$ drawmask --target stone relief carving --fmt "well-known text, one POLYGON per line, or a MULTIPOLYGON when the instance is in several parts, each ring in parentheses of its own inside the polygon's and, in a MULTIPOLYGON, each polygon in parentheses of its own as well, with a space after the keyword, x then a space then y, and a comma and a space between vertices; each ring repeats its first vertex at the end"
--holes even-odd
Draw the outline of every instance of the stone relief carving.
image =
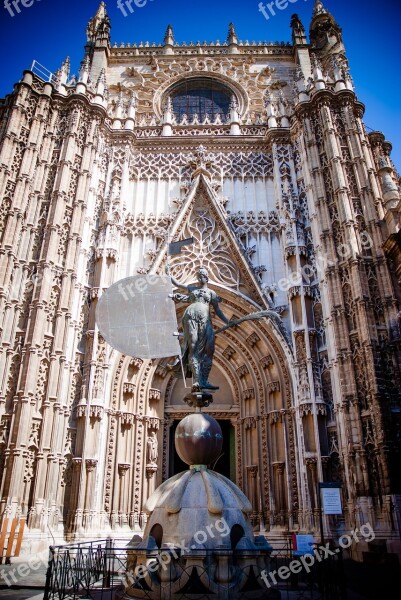
MULTIPOLYGON (((220 181, 224 177, 233 178, 262 177, 273 178, 273 166, 272 157, 269 153, 255 152, 230 152, 226 153, 216 152, 208 154, 213 158, 210 165, 210 173, 213 178, 220 181)), ((146 153, 142 152, 133 154, 130 164, 130 179, 167 179, 172 178, 183 179, 187 178, 190 172, 190 168, 188 164, 191 160, 191 155, 184 153, 146 153)))

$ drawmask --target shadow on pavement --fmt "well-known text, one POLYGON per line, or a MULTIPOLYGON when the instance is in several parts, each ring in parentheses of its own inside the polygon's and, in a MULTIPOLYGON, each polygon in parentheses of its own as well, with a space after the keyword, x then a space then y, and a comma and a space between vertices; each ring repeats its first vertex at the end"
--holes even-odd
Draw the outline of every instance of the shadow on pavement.
POLYGON ((363 596, 367 600, 374 600, 394 597, 394 590, 399 589, 399 583, 401 579, 401 565, 371 564, 358 562, 351 560, 344 560, 344 566, 346 577, 347 589, 352 592, 356 592, 359 596, 363 596))

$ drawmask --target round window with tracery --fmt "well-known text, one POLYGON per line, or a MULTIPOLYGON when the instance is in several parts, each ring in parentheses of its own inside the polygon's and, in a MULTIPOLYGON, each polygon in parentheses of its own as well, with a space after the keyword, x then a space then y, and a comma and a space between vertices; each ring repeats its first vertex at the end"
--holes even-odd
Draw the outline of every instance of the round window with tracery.
POLYGON ((174 112, 177 122, 181 122, 186 115, 191 121, 196 114, 201 123, 208 117, 212 123, 218 115, 223 123, 228 117, 232 92, 229 88, 210 78, 199 78, 187 80, 178 84, 171 90, 170 95, 172 102, 174 112))

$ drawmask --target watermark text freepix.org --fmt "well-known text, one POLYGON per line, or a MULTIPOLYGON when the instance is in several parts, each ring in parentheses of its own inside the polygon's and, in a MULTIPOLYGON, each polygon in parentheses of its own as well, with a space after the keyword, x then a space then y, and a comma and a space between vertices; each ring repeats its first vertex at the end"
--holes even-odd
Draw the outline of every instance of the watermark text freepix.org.
POLYGON ((49 557, 48 551, 44 551, 36 555, 30 556, 26 562, 21 562, 11 569, 0 565, 0 583, 4 582, 9 587, 16 584, 21 585, 23 578, 25 578, 33 571, 37 571, 41 568, 48 567, 49 557))
MULTIPOLYGON (((281 10, 285 10, 290 4, 295 4, 299 0, 274 0, 274 1, 266 3, 266 6, 263 2, 259 2, 258 7, 259 11, 262 13, 266 20, 268 20, 273 16, 277 15, 275 9, 281 10)), ((308 0, 303 0, 306 1, 308 0)))
MULTIPOLYGON (((120 10, 125 18, 126 17, 127 17, 129 13, 134 13, 134 9, 132 6, 133 3, 137 8, 141 8, 143 7, 147 4, 148 0, 117 0, 117 6, 120 10)), ((153 0, 149 0, 150 2, 155 1, 153 0)))
POLYGON ((266 570, 261 571, 260 576, 268 588, 278 584, 277 578, 281 580, 286 580, 293 574, 298 574, 304 569, 308 574, 315 562, 320 562, 331 556, 337 555, 340 551, 340 548, 345 549, 350 547, 353 542, 357 543, 362 540, 370 542, 376 538, 372 527, 368 522, 359 528, 350 531, 350 535, 345 534, 340 537, 338 541, 339 548, 331 549, 329 541, 325 546, 321 545, 313 549, 310 553, 306 553, 298 559, 292 560, 288 566, 281 566, 278 570, 270 571, 268 574, 266 570))
MULTIPOLYGON (((340 260, 346 260, 356 255, 351 243, 343 243, 336 247, 337 256, 335 260, 331 260, 324 254, 317 254, 314 265, 308 263, 302 266, 300 270, 293 271, 288 277, 283 277, 276 283, 271 286, 273 295, 277 296, 277 290, 288 292, 291 286, 298 286, 309 281, 313 281, 317 275, 324 277, 328 268, 337 266, 340 260)), ((360 232, 361 247, 365 250, 373 248, 373 240, 367 231, 360 232)))
POLYGON ((157 572, 160 567, 165 571, 173 558, 177 560, 179 556, 178 552, 188 552, 197 548, 196 544, 204 544, 210 538, 214 539, 216 531, 222 537, 227 537, 230 533, 230 528, 224 517, 206 526, 206 531, 200 530, 195 533, 192 539, 194 544, 190 546, 186 545, 184 539, 178 545, 168 544, 168 548, 164 549, 153 559, 144 564, 137 565, 133 573, 125 573, 124 576, 127 582, 131 584, 145 577, 147 573, 157 572))
POLYGON ((21 8, 28 8, 32 6, 35 1, 39 2, 42 0, 4 0, 4 8, 7 10, 11 17, 14 17, 15 14, 21 13, 21 8))
MULTIPOLYGON (((172 559, 178 559, 180 553, 187 552, 196 549, 198 545, 204 544, 209 539, 213 539, 217 536, 223 538, 229 536, 230 532, 230 527, 224 517, 214 521, 205 527, 205 530, 198 530, 194 535, 191 541, 192 545, 186 544, 184 539, 175 545, 168 544, 168 548, 163 549, 156 557, 145 564, 137 565, 133 573, 124 572, 124 578, 127 584, 132 584, 145 577, 147 573, 157 572, 160 567, 166 571, 172 559)), ((0 565, 0 584, 3 582, 9 587, 16 584, 20 585, 23 578, 26 578, 32 571, 36 571, 44 567, 48 568, 49 560, 49 555, 47 550, 37 555, 32 556, 25 562, 20 563, 11 569, 0 565)))

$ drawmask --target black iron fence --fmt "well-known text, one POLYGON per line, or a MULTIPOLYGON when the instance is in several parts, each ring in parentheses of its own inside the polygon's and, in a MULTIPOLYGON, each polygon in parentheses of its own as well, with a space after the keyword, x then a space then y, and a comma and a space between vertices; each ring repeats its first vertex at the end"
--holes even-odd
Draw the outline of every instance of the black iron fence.
POLYGON ((218 600, 249 600, 257 598, 292 600, 346 600, 346 589, 341 548, 331 549, 319 547, 313 548, 310 554, 296 556, 287 540, 263 557, 260 551, 216 549, 187 553, 183 550, 161 549, 154 552, 145 565, 138 567, 136 550, 120 540, 99 540, 91 542, 50 547, 50 553, 44 600, 70 600, 81 599, 106 600, 130 600, 136 598, 155 600, 205 600, 212 597, 218 600))

